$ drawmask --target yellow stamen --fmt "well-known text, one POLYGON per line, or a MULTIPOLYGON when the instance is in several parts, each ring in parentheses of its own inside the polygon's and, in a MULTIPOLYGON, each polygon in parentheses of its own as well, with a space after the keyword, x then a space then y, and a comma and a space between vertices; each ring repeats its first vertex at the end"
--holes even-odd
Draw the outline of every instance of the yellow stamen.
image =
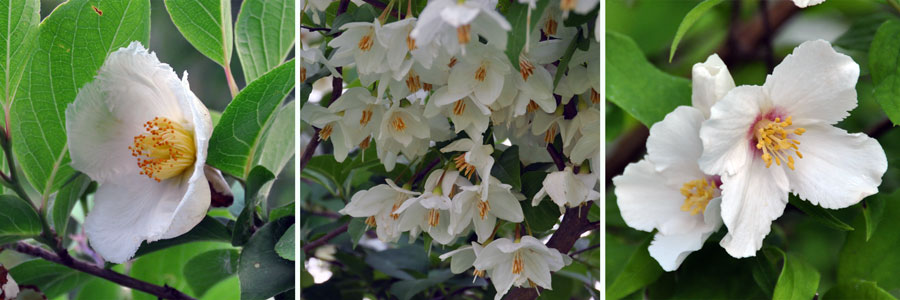
POLYGON ((323 128, 319 131, 319 140, 328 140, 333 131, 333 124, 329 123, 323 128))
POLYGON ((300 67, 300 80, 301 82, 305 82, 307 77, 307 71, 305 67, 300 67))
POLYGON ((486 215, 490 210, 490 205, 488 201, 478 201, 477 206, 481 219, 484 220, 486 215))
POLYGON ((421 89, 422 86, 419 77, 414 70, 410 69, 408 73, 406 81, 405 81, 409 91, 411 92, 415 92, 421 89))
POLYGON ((364 150, 367 149, 370 145, 371 136, 367 136, 359 145, 360 149, 364 150))
POLYGON ((485 271, 483 270, 474 269, 473 271, 473 275, 476 277, 484 277, 485 273, 485 271))
POLYGON ((428 211, 427 217, 427 221, 429 225, 429 226, 434 227, 438 225, 440 216, 440 211, 436 209, 432 209, 428 211))
POLYGON ((569 11, 575 8, 576 4, 577 4, 578 0, 561 0, 560 5, 561 10, 565 11, 569 11))
POLYGON ((762 120, 756 125, 755 136, 757 140, 756 148, 762 150, 761 158, 765 161, 767 168, 770 167, 774 157, 775 164, 780 166, 783 160, 791 170, 795 170, 794 161, 791 152, 795 153, 797 157, 802 159, 802 155, 799 151, 799 141, 788 137, 789 133, 799 136, 806 132, 805 128, 797 128, 793 129, 787 128, 792 125, 792 117, 788 116, 784 121, 776 117, 774 121, 766 120, 762 120))
POLYGON ((453 112, 454 115, 458 116, 462 114, 465 110, 466 106, 465 102, 461 99, 457 101, 456 101, 454 105, 453 112))
POLYGON ((486 74, 486 67, 484 63, 482 63, 475 73, 474 78, 480 82, 482 82, 485 80, 486 74))
POLYGON ((530 100, 526 108, 526 111, 529 113, 533 112, 539 109, 540 108, 538 104, 532 100, 530 100))
POLYGON ((376 227, 376 221, 374 217, 375 216, 370 216, 365 220, 365 224, 369 227, 376 227))
POLYGON ((548 129, 545 133, 544 141, 547 143, 552 143, 555 138, 556 137, 558 128, 556 123, 554 123, 548 129))
POLYGON ((544 30, 545 35, 550 36, 556 35, 558 24, 553 18, 549 18, 547 22, 546 22, 543 30, 544 30))
POLYGON ((415 41, 415 39, 413 38, 408 34, 406 38, 406 42, 408 50, 411 51, 417 48, 415 41))
POLYGON ((427 83, 423 83, 423 90, 427 92, 431 91, 433 87, 432 84, 427 83))
POLYGON ((714 181, 708 181, 705 179, 698 179, 687 182, 680 189, 681 194, 686 197, 685 201, 681 209, 683 211, 690 212, 691 215, 704 212, 708 203, 715 195, 716 190, 718 189, 714 181))
POLYGON ((362 37, 358 43, 358 47, 361 51, 365 52, 370 50, 372 47, 374 43, 373 29, 370 29, 368 33, 362 37))
POLYGON ((362 111, 362 114, 359 123, 361 127, 362 127, 366 126, 371 119, 372 117, 373 112, 371 108, 367 107, 366 109, 362 111))
POLYGON ((528 77, 533 74, 534 68, 535 68, 533 64, 529 62, 526 58, 522 57, 519 58, 519 63, 520 73, 523 79, 527 81, 528 77))
POLYGON ((524 268, 524 263, 520 251, 516 251, 514 254, 513 261, 512 270, 512 274, 519 274, 523 272, 524 268))
POLYGON ((454 161, 458 170, 462 173, 469 179, 471 179, 471 175, 475 173, 475 166, 468 163, 465 159, 465 154, 457 156, 454 160, 454 161))
POLYGON ((137 165, 141 169, 140 174, 145 175, 158 182, 180 174, 194 164, 196 151, 192 132, 184 128, 181 124, 162 117, 157 117, 143 125, 145 133, 134 137, 132 145, 128 147, 132 154, 137 160, 137 165))
POLYGON ((463 45, 469 43, 471 38, 470 33, 471 25, 466 24, 468 25, 464 25, 457 28, 457 35, 459 43, 459 44, 463 45))
POLYGON ((451 58, 448 64, 448 67, 451 68, 457 63, 457 58, 455 57, 451 57, 451 58))
POLYGON ((401 132, 405 130, 406 126, 404 121, 402 117, 398 116, 394 116, 394 117, 391 121, 391 125, 394 130, 401 132))
POLYGON ((593 104, 599 104, 601 100, 600 95, 601 94, 594 89, 592 87, 590 90, 591 94, 590 95, 590 99, 593 104))

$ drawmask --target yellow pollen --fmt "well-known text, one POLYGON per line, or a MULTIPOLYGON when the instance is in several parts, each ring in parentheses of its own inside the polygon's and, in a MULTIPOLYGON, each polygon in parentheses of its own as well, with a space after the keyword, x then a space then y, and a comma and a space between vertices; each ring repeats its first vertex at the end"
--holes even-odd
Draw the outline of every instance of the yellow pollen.
POLYGON ((552 143, 555 138, 556 137, 558 128, 556 123, 554 123, 548 129, 545 133, 544 141, 547 143, 552 143))
POLYGON ((367 136, 359 145, 360 149, 364 150, 367 149, 370 145, 371 136, 367 136))
POLYGON ((591 94, 590 95, 590 99, 593 104, 599 104, 601 100, 600 95, 595 89, 591 88, 590 90, 591 94))
POLYGON ((465 102, 461 99, 457 101, 454 103, 453 114, 458 116, 462 114, 465 110, 466 106, 465 102))
POLYGON ((403 203, 406 200, 403 194, 398 194, 393 205, 392 206, 391 213, 390 215, 393 220, 397 220, 399 218, 399 214, 395 213, 396 211, 403 203))
POLYGON ((305 82, 307 77, 307 71, 305 67, 301 67, 300 70, 300 80, 301 82, 305 82))
POLYGON ((427 92, 432 90, 433 87, 432 84, 427 83, 423 83, 423 90, 427 92))
POLYGON ((486 66, 482 63, 475 73, 474 78, 480 82, 482 82, 485 80, 486 74, 486 66))
POLYGON ((457 63, 457 58, 455 57, 451 57, 451 58, 448 64, 448 67, 451 68, 457 63))
POLYGON ((524 263, 519 250, 514 253, 512 269, 512 274, 519 274, 523 272, 524 268, 524 263))
POLYGON ((464 25, 457 28, 457 35, 459 43, 463 45, 469 43, 470 41, 470 32, 471 26, 467 24, 468 25, 464 25))
POLYGON ((717 187, 715 181, 708 181, 705 179, 698 179, 685 183, 680 190, 681 194, 686 197, 685 201, 681 209, 683 211, 690 212, 691 215, 704 212, 709 201, 714 198, 717 187))
POLYGON ((545 35, 550 36, 555 35, 557 31, 557 28, 558 24, 554 19, 550 18, 545 24, 544 28, 543 28, 545 35))
POLYGON ((485 271, 483 270, 474 269, 473 271, 473 275, 476 277, 484 277, 485 273, 485 271))
POLYGON ((457 169, 467 177, 467 179, 471 179, 471 175, 475 173, 475 166, 470 164, 465 161, 465 154, 457 156, 454 160, 457 168, 457 169))
POLYGON ((407 87, 410 92, 415 92, 421 89, 422 86, 419 77, 414 70, 410 69, 407 76, 406 83, 407 87))
POLYGON ((140 174, 145 175, 158 182, 180 174, 194 164, 196 151, 192 132, 184 128, 181 124, 162 117, 157 117, 150 121, 146 122, 143 126, 146 133, 135 136, 132 145, 128 147, 132 154, 137 160, 137 165, 141 170, 140 174))
POLYGON ((477 206, 481 219, 484 220, 486 215, 490 210, 490 205, 488 201, 478 201, 477 206))
POLYGON ((770 166, 774 157, 775 164, 780 166, 783 160, 791 170, 795 170, 794 161, 791 151, 802 159, 802 155, 799 151, 798 145, 801 143, 798 140, 788 137, 789 133, 799 136, 806 132, 805 128, 797 128, 793 129, 787 128, 792 125, 791 115, 783 121, 778 117, 773 121, 765 120, 758 123, 755 132, 755 136, 757 140, 756 148, 762 150, 761 158, 765 161, 767 169, 770 166))
POLYGON ((330 136, 333 131, 333 124, 329 123, 323 128, 319 131, 319 140, 328 140, 330 136))
POLYGON ((530 113, 535 111, 539 109, 540 108, 538 104, 532 100, 530 100, 526 108, 527 112, 530 113))
POLYGON ((406 42, 408 50, 411 51, 417 48, 415 41, 415 39, 413 38, 408 34, 406 38, 406 42))
POLYGON ((361 118, 359 122, 360 126, 362 127, 366 126, 371 119, 373 113, 372 109, 367 107, 366 109, 362 111, 362 115, 361 118))
POLYGON ((391 124, 392 128, 396 130, 401 132, 405 130, 406 126, 404 121, 402 117, 398 116, 393 116, 395 117, 391 120, 391 124))
POLYGON ((430 211, 429 209, 427 216, 426 216, 429 226, 434 227, 438 225, 440 216, 440 211, 436 209, 431 209, 430 211))
POLYGON ((563 0, 560 2, 560 6, 561 10, 565 11, 569 11, 575 8, 576 4, 577 4, 578 0, 563 0))
POLYGON ((369 51, 372 47, 374 43, 373 31, 371 28, 368 33, 361 38, 358 44, 358 48, 362 51, 364 52, 369 51))
POLYGON ((520 57, 519 62, 520 73, 523 79, 523 80, 527 81, 528 77, 533 74, 534 68, 535 68, 533 64, 531 63, 526 59, 522 57, 520 57))
POLYGON ((374 217, 375 216, 370 216, 365 220, 365 224, 369 227, 376 227, 376 221, 374 217))

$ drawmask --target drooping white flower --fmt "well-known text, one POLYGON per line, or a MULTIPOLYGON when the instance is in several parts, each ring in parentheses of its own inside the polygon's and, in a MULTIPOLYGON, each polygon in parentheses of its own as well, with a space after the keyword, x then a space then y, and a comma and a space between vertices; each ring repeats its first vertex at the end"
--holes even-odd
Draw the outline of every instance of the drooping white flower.
POLYGON ((803 8, 810 6, 818 5, 819 4, 824 2, 826 0, 793 0, 794 4, 798 7, 803 8))
POLYGON ((451 202, 451 198, 459 187, 471 185, 466 179, 460 176, 458 171, 447 171, 440 169, 431 173, 426 180, 423 193, 419 196, 405 202, 396 212, 401 214, 399 227, 401 231, 410 231, 410 236, 416 236, 419 231, 427 232, 437 243, 446 245, 453 241, 456 235, 449 232, 451 202))
POLYGON ((547 113, 553 113, 556 109, 556 102, 552 92, 553 88, 553 79, 549 71, 542 66, 535 64, 528 54, 522 53, 519 58, 520 76, 515 76, 515 82, 519 92, 515 99, 515 105, 514 116, 520 116, 525 114, 529 110, 534 111, 534 104, 547 113))
POLYGON ((596 173, 586 174, 574 174, 571 166, 567 166, 563 171, 552 172, 546 176, 542 183, 542 187, 534 196, 532 200, 532 205, 537 206, 544 197, 549 195, 552 201, 558 205, 561 210, 565 207, 576 207, 588 201, 596 200, 600 198, 601 194, 593 189, 597 182, 596 173))
POLYGON ((532 236, 524 236, 519 240, 514 241, 507 238, 496 239, 483 248, 478 254, 473 264, 475 269, 486 271, 489 275, 497 292, 494 299, 499 300, 507 293, 512 286, 542 287, 546 289, 552 289, 550 272, 558 271, 566 265, 567 261, 559 251, 548 247, 532 236))
POLYGON ((887 165, 884 151, 877 141, 861 133, 851 134, 833 125, 846 117, 857 104, 855 87, 859 74, 859 66, 848 56, 835 52, 827 41, 819 40, 802 43, 776 67, 763 86, 739 86, 712 107, 709 121, 704 122, 700 132, 703 143, 703 154, 699 162, 702 170, 708 174, 720 174, 723 183, 721 213, 729 232, 720 243, 734 257, 754 256, 770 229, 771 222, 782 214, 791 191, 802 199, 829 209, 848 207, 877 192, 887 165))
POLYGON ((497 0, 464 0, 460 1, 448 0, 435 0, 428 3, 420 15, 417 23, 410 36, 414 39, 417 45, 425 45, 436 43, 447 50, 449 54, 454 55, 461 52, 465 54, 469 46, 477 44, 479 35, 485 38, 490 45, 500 50, 506 50, 507 33, 511 28, 509 22, 495 10, 497 0))
POLYGON ((402 188, 397 186, 391 179, 386 179, 386 184, 381 184, 366 190, 360 191, 353 195, 350 202, 339 213, 356 217, 366 217, 366 224, 371 227, 375 227, 378 238, 384 242, 396 242, 400 237, 399 221, 400 215, 397 211, 404 202, 422 193, 410 191, 407 187, 402 188))
POLYGON ((568 155, 571 161, 576 163, 580 163, 587 159, 592 157, 600 151, 601 139, 601 115, 600 110, 592 107, 582 107, 573 119, 569 126, 568 132, 574 135, 576 133, 581 135, 576 139, 572 138, 568 138, 575 141, 569 144, 565 144, 564 153, 568 155))
POLYGON ((489 106, 500 97, 505 81, 505 77, 510 71, 511 67, 508 60, 501 51, 487 47, 475 42, 470 48, 470 54, 458 59, 451 70, 447 86, 447 94, 433 96, 438 106, 448 105, 464 97, 469 96, 484 106, 489 106))
POLYGON ((321 141, 331 141, 334 148, 334 156, 336 161, 341 162, 346 158, 348 153, 355 145, 352 141, 344 122, 342 122, 342 116, 330 110, 315 103, 304 105, 301 112, 301 119, 320 129, 317 138, 321 141))
POLYGON ((720 227, 722 223, 719 211, 720 195, 718 176, 708 175, 701 171, 697 162, 702 152, 702 144, 699 137, 700 126, 705 119, 700 111, 692 107, 680 106, 666 116, 664 120, 652 125, 647 143, 648 154, 644 159, 627 167, 622 175, 613 178, 617 203, 623 218, 630 227, 648 232, 658 230, 649 248, 650 255, 655 258, 665 271, 674 271, 692 251, 700 250, 706 239, 720 227))
MULTIPOLYGON (((340 117, 340 129, 346 137, 346 145, 340 148, 352 149, 356 145, 366 142, 376 133, 385 112, 384 105, 376 104, 377 100, 370 93, 368 89, 360 87, 355 87, 346 90, 337 100, 328 107, 329 112, 340 117)), ((335 158, 340 162, 346 157, 346 153, 341 153, 340 158, 336 149, 335 158)), ((328 114, 317 114, 314 116, 325 116, 328 114)), ((366 144, 360 146, 366 148, 366 144)))
POLYGON ((355 62, 356 69, 359 74, 380 74, 385 72, 390 69, 389 65, 384 63, 388 52, 387 48, 377 41, 376 33, 380 31, 381 23, 377 20, 370 22, 353 22, 345 24, 340 27, 343 33, 329 42, 327 45, 335 49, 331 59, 330 63, 337 66, 345 66, 355 62))
POLYGON ((95 79, 81 88, 73 103, 66 109, 66 127, 68 135, 68 147, 74 168, 86 174, 100 184, 94 199, 94 206, 86 218, 84 226, 92 247, 107 261, 121 263, 132 257, 141 243, 176 237, 187 232, 202 220, 210 205, 210 190, 204 170, 208 142, 213 129, 208 110, 190 90, 186 73, 181 80, 167 64, 161 63, 138 42, 132 42, 129 46, 118 50, 109 55, 95 79))
POLYGON ((328 69, 332 76, 339 78, 342 76, 336 69, 323 55, 320 49, 316 48, 301 49, 299 58, 300 60, 300 69, 299 78, 301 82, 305 82, 308 76, 317 74, 323 66, 328 69))
POLYGON ((391 139, 398 142, 404 146, 408 146, 414 139, 425 139, 429 137, 429 127, 423 123, 421 113, 408 107, 401 107, 399 100, 385 113, 380 125, 377 139, 379 143, 387 139, 391 139))
MULTIPOLYGON (((438 257, 443 261, 450 257, 451 263, 451 272, 458 274, 464 272, 473 266, 474 261, 483 248, 480 244, 472 241, 471 246, 465 246, 443 254, 438 257)), ((474 270, 473 275, 477 277, 484 277, 484 271, 474 270)))
MULTIPOLYGON (((456 134, 463 130, 471 137, 480 140, 487 129, 491 113, 489 108, 475 101, 470 97, 465 97, 458 100, 451 105, 438 106, 435 101, 429 101, 426 105, 424 114, 426 118, 432 118, 440 114, 452 120, 456 134)), ((434 95, 440 95, 447 92, 447 87, 445 86, 436 91, 434 95)))
POLYGON ((462 191, 458 192, 452 200, 452 206, 449 231, 453 234, 462 233, 469 225, 473 223, 479 244, 485 242, 490 236, 496 224, 497 218, 517 223, 524 220, 523 212, 518 200, 510 190, 511 186, 501 183, 498 179, 494 178, 488 182, 484 181, 478 185, 462 187, 462 191))
MULTIPOLYGON (((2 265, 0 265, 0 299, 15 299, 19 293, 19 287, 15 280, 11 276, 6 268, 2 265)), ((471 260, 474 261, 474 255, 471 260)), ((475 245, 475 243, 472 244, 475 245)), ((471 267, 471 261, 470 264, 471 267)))
POLYGON ((482 182, 481 201, 485 201, 488 196, 488 184, 493 179, 490 175, 494 162, 492 155, 494 148, 490 145, 483 145, 479 142, 477 143, 469 138, 465 138, 454 141, 440 150, 443 153, 455 151, 464 151, 465 153, 456 157, 455 161, 457 169, 470 179, 472 174, 477 171, 478 177, 482 182))

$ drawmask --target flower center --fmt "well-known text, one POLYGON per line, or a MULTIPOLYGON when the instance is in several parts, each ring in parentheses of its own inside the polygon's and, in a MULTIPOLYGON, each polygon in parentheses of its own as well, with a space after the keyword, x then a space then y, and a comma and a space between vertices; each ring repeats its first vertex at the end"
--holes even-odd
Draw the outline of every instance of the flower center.
POLYGON ((474 174, 475 168, 475 166, 470 164, 466 162, 464 153, 463 155, 458 155, 454 160, 455 163, 458 170, 462 173, 469 179, 471 179, 471 175, 474 174))
POLYGON ((374 39, 373 34, 374 33, 373 29, 370 29, 368 33, 361 38, 358 44, 358 48, 362 51, 364 52, 369 51, 372 47, 374 43, 374 39))
POLYGON ((402 117, 398 116, 394 116, 394 117, 391 121, 391 125, 393 129, 399 132, 401 132, 405 130, 406 126, 404 121, 402 117))
POLYGON ((407 87, 410 92, 414 92, 420 90, 421 88, 421 84, 419 76, 418 76, 414 70, 410 69, 407 76, 406 83, 407 87))
POLYGON ((523 80, 527 81, 528 77, 533 74, 534 68, 535 68, 533 64, 529 62, 526 58, 522 57, 520 57, 519 62, 520 73, 523 79, 523 80))
POLYGON ((473 271, 473 275, 476 277, 484 277, 485 273, 485 271, 483 270, 474 269, 473 271))
POLYGON ((538 104, 532 100, 530 100, 526 108, 526 111, 529 113, 533 112, 540 108, 538 104))
POLYGON ((330 123, 323 128, 319 131, 319 140, 328 140, 333 131, 333 125, 334 124, 330 123))
POLYGON ((464 25, 457 28, 457 35, 459 43, 463 45, 468 43, 470 40, 470 32, 471 26, 467 24, 468 25, 464 25))
POLYGON ((690 212, 691 215, 704 212, 709 202, 715 195, 716 190, 718 189, 716 183, 713 181, 708 181, 705 179, 697 179, 686 183, 681 187, 680 191, 686 198, 681 210, 686 212, 690 212))
POLYGON ((376 221, 374 216, 370 216, 365 220, 365 224, 369 227, 376 227, 376 221))
POLYGON ((762 150, 763 153, 761 157, 766 163, 767 169, 771 164, 774 157, 776 165, 780 165, 784 160, 790 169, 794 171, 794 159, 789 152, 793 151, 799 159, 804 158, 799 151, 798 145, 801 143, 795 139, 787 138, 790 133, 799 136, 806 132, 805 128, 791 128, 792 123, 790 115, 783 122, 780 118, 776 117, 774 121, 766 120, 757 123, 755 132, 755 136, 757 140, 756 148, 762 150))
POLYGON ((359 145, 360 149, 364 150, 367 149, 370 145, 371 136, 367 136, 359 145))
POLYGON ((477 206, 481 219, 483 220, 485 219, 485 215, 491 210, 490 205, 488 201, 478 201, 477 206))
POLYGON ((307 77, 307 71, 305 67, 301 67, 300 70, 300 80, 301 82, 305 82, 307 77))
POLYGON ((544 141, 547 143, 552 143, 555 138, 556 137, 558 128, 556 123, 553 123, 548 129, 545 133, 544 141))
POLYGON ((371 108, 367 107, 366 109, 362 111, 362 114, 359 123, 362 127, 366 126, 371 119, 372 117, 373 112, 371 108))
POLYGON ((516 251, 514 254, 513 260, 512 271, 513 274, 519 274, 523 272, 524 268, 524 263, 520 251, 516 251))
POLYGON ((552 18, 549 18, 547 22, 545 23, 544 30, 545 35, 551 36, 556 34, 557 30, 558 23, 552 18))
POLYGON ((157 117, 143 125, 146 133, 134 137, 133 145, 128 147, 132 152, 132 156, 137 158, 137 164, 141 170, 140 174, 145 175, 158 182, 179 175, 186 169, 194 164, 196 150, 192 133, 186 129, 180 124, 163 117, 157 117))
POLYGON ((451 58, 448 64, 448 67, 451 68, 457 63, 457 58, 455 57, 451 57, 451 58))
POLYGON ((577 4, 577 0, 562 0, 560 3, 560 8, 564 11, 569 11, 575 8, 576 4, 577 4))
POLYGON ((416 47, 415 39, 413 38, 408 34, 407 33, 406 41, 407 47, 409 51, 416 49, 417 45, 416 47))
POLYGON ((484 63, 482 63, 476 71, 474 77, 474 78, 480 82, 482 82, 485 80, 486 74, 486 67, 484 63))
POLYGON ((430 209, 427 214, 427 221, 429 225, 429 226, 434 227, 438 225, 440 216, 440 211, 436 209, 430 209))
POLYGON ((591 94, 590 95, 590 99, 593 104, 599 104, 601 100, 600 95, 595 89, 591 88, 590 90, 591 94))
POLYGON ((461 99, 457 101, 456 101, 454 105, 453 112, 454 115, 458 116, 462 114, 465 110, 466 106, 465 102, 461 99))

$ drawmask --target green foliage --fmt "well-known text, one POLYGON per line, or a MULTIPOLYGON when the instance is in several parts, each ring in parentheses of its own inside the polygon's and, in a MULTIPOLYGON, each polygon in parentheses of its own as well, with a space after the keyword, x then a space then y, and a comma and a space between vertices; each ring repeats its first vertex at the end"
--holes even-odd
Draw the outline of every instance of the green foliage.
POLYGON ((4 208, 0 210, 0 220, 4 220, 0 224, 0 244, 4 244, 39 235, 42 229, 39 216, 32 206, 29 205, 26 201, 15 196, 7 195, 0 195, 0 207, 4 208))
POLYGON ((231 8, 231 1, 225 0, 211 0, 189 1, 166 0, 165 4, 172 21, 187 40, 201 53, 224 67, 228 68, 232 54, 233 44, 233 38, 231 8))
POLYGON ((91 184, 91 179, 86 175, 82 174, 78 174, 75 178, 63 185, 52 201, 51 210, 50 210, 52 225, 57 233, 63 235, 67 232, 67 228, 69 217, 75 205, 91 184))
POLYGON ((31 260, 18 265, 9 270, 9 275, 13 277, 19 285, 29 285, 38 286, 48 299, 52 299, 65 294, 77 287, 91 280, 93 277, 85 273, 49 261, 41 260, 31 260))
POLYGON ((233 249, 215 249, 199 254, 188 260, 183 269, 184 278, 196 296, 201 296, 206 295, 207 291, 218 283, 237 273, 239 252, 233 249))
POLYGON ((430 270, 428 273, 426 278, 410 280, 403 280, 393 284, 390 289, 391 293, 395 295, 402 300, 407 300, 419 293, 430 287, 443 282, 447 280, 453 276, 452 272, 448 269, 444 269, 442 270, 430 270))
POLYGON ((358 244, 360 239, 364 236, 368 226, 365 223, 364 218, 353 218, 349 223, 348 227, 348 231, 347 231, 351 238, 352 244, 352 248, 355 249, 358 244))
POLYGON ((802 211, 815 220, 831 228, 844 231, 850 231, 855 229, 836 217, 826 209, 822 207, 800 199, 795 197, 791 197, 788 202, 802 211))
POLYGON ((852 281, 839 284, 828 291, 822 298, 823 300, 840 299, 858 299, 881 300, 895 300, 896 298, 886 291, 877 286, 876 282, 861 280, 852 280, 852 281))
POLYGON ((276 244, 279 239, 293 222, 293 220, 283 219, 266 224, 253 235, 241 253, 238 271, 241 289, 241 300, 260 300, 269 298, 292 289, 294 282, 294 263, 279 256, 275 249, 276 244))
POLYGON ((278 241, 275 246, 275 250, 279 256, 287 260, 295 261, 295 226, 292 224, 284 233, 278 241))
MULTIPOLYGON (((542 13, 550 2, 549 0, 539 0, 535 2, 536 7, 530 11, 528 3, 511 3, 504 14, 505 17, 510 24, 512 29, 507 34, 507 43, 505 52, 512 66, 517 70, 519 69, 519 56, 526 46, 527 36, 531 33, 526 31, 526 29, 534 31, 542 13)), ((538 41, 532 41, 533 44, 538 41)))
POLYGON ((274 175, 264 167, 260 166, 256 166, 249 174, 244 196, 244 208, 235 223, 232 238, 232 245, 237 246, 244 245, 250 237, 250 229, 256 217, 256 207, 259 202, 258 193, 263 186, 274 179, 274 175))
POLYGON ((687 13, 679 26, 672 43, 669 55, 669 62, 671 62, 679 43, 692 25, 707 12, 712 8, 721 3, 722 3, 722 0, 704 0, 687 13))
POLYGON ((60 5, 40 23, 37 45, 20 84, 20 88, 12 105, 11 116, 17 126, 12 126, 13 146, 22 169, 29 181, 45 199, 75 173, 70 166, 65 135, 65 108, 74 100, 79 88, 93 79, 108 54, 137 40, 147 46, 150 29, 150 1, 123 1, 71 0, 60 5))
POLYGON ((196 226, 188 232, 182 235, 172 239, 167 239, 161 240, 151 243, 142 243, 135 256, 137 257, 168 248, 184 244, 204 241, 227 242, 231 240, 231 235, 227 227, 212 217, 207 216, 196 226))
POLYGON ((606 292, 606 299, 620 299, 642 288, 655 281, 663 272, 658 263, 650 256, 647 248, 650 244, 651 238, 648 238, 645 242, 641 244, 628 260, 624 268, 615 279, 606 292))
POLYGON ((869 52, 869 66, 872 76, 872 80, 876 86, 875 95, 876 100, 882 107, 894 124, 900 124, 900 89, 900 21, 896 20, 887 20, 880 26, 873 39, 869 52))
MULTIPOLYGON (((185 267, 191 259, 202 253, 212 250, 219 249, 225 249, 229 247, 228 243, 216 242, 201 242, 197 243, 184 244, 162 250, 137 258, 132 265, 129 275, 135 278, 148 282, 152 282, 159 285, 167 285, 181 291, 189 294, 189 285, 184 272, 185 267)), ((157 297, 133 289, 132 294, 134 300, 150 300, 157 299, 157 297)))
POLYGON ((8 106, 15 97, 20 82, 28 62, 31 58, 37 40, 40 4, 40 0, 22 0, 18 1, 5 1, 0 4, 0 19, 0 27, 5 29, 0 35, 0 78, 4 79, 0 81, 0 98, 4 106, 8 106))
POLYGON ((242 65, 246 83, 252 81, 283 63, 294 43, 294 1, 288 0, 248 0, 242 3, 235 25, 236 49, 242 65))
POLYGON ((237 177, 246 178, 254 166, 256 149, 262 144, 262 138, 265 129, 273 118, 282 101, 294 87, 294 61, 292 60, 267 73, 251 83, 239 93, 223 113, 219 124, 215 127, 209 143, 209 155, 207 159, 208 164, 237 177))
MULTIPOLYGON (((838 262, 837 275, 838 282, 850 282, 856 279, 877 282, 878 286, 884 289, 889 290, 900 288, 900 278, 895 276, 897 268, 900 267, 900 254, 896 250, 900 245, 900 237, 893 232, 900 224, 900 202, 896 201, 898 194, 894 193, 887 198, 892 201, 886 201, 880 222, 871 235, 870 239, 866 240, 866 232, 859 230, 850 232, 840 253, 840 257, 838 262)), ((853 224, 856 228, 865 227, 865 218, 859 214, 853 224)))
POLYGON ((784 261, 784 265, 775 287, 773 299, 811 299, 816 295, 816 291, 819 283, 820 275, 816 269, 796 256, 782 253, 784 261))
POLYGON ((121 288, 116 284, 101 278, 92 278, 85 283, 78 293, 76 300, 85 300, 108 299, 122 299, 124 296, 121 288))
POLYGON ((492 156, 494 157, 495 163, 491 170, 491 175, 497 178, 503 183, 511 185, 514 190, 522 190, 522 185, 520 176, 521 172, 521 165, 519 157, 519 146, 514 145, 501 152, 495 150, 492 156))

